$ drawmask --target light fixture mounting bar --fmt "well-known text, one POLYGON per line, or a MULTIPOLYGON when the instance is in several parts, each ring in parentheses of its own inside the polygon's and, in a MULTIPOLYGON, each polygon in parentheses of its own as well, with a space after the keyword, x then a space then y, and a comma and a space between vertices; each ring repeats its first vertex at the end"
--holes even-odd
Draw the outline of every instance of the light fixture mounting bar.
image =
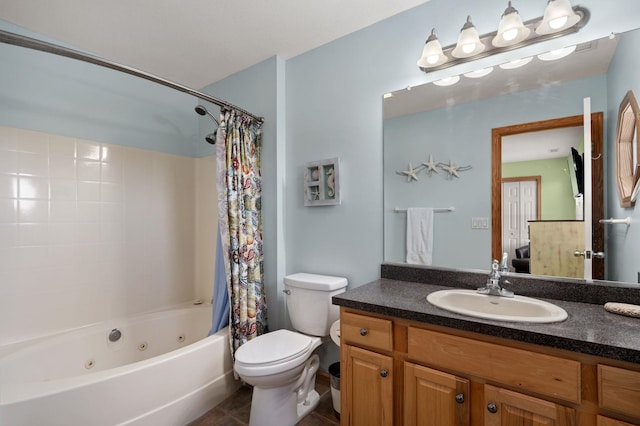
POLYGON ((423 67, 419 67, 423 72, 427 73, 452 67, 461 64, 494 55, 531 45, 577 32, 588 23, 590 16, 589 10, 580 6, 574 6, 573 11, 581 17, 577 24, 564 30, 549 34, 542 35, 534 33, 536 26, 542 21, 543 17, 534 18, 523 23, 525 27, 531 29, 529 37, 519 43, 513 45, 502 47, 494 47, 491 41, 497 34, 497 30, 480 36, 480 40, 486 47, 484 51, 470 57, 464 58, 457 58, 453 56, 451 52, 455 49, 456 43, 443 48, 443 53, 449 59, 444 64, 427 68, 423 67))

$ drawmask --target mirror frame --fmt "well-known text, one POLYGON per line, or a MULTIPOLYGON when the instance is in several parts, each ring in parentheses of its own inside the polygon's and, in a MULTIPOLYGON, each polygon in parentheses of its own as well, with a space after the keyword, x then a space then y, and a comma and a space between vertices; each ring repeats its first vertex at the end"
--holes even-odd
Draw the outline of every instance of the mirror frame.
MULTIPOLYGON (((567 117, 519 124, 492 129, 492 170, 491 174, 492 198, 491 204, 492 216, 492 228, 491 232, 492 246, 492 259, 502 259, 502 138, 506 136, 532 132, 570 127, 583 126, 584 115, 576 115, 567 117)), ((591 113, 592 163, 592 195, 593 199, 592 206, 592 246, 594 252, 604 251, 604 225, 598 221, 604 217, 603 182, 603 112, 591 113)), ((592 265, 593 279, 604 279, 604 259, 594 258, 592 265)))
POLYGON ((635 206, 635 203, 632 199, 632 195, 634 188, 640 177, 640 109, 632 90, 629 90, 621 102, 618 113, 616 140, 615 144, 616 156, 616 177, 620 206, 623 208, 635 206), (634 139, 634 132, 637 153, 636 166, 634 171, 633 147, 634 139))

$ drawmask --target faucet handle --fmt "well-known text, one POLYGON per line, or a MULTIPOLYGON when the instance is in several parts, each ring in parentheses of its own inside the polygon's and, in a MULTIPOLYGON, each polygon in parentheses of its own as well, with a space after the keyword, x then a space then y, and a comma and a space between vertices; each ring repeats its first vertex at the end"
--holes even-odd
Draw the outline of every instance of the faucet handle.
POLYGON ((509 272, 508 261, 508 253, 504 251, 500 265, 500 271, 503 272, 509 272))

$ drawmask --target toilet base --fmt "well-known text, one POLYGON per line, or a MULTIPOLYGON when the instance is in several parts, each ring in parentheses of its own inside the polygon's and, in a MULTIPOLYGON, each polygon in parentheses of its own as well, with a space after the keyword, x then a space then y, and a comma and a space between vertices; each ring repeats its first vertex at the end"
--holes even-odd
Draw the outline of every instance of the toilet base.
POLYGON ((313 390, 308 394, 308 403, 306 406, 303 402, 297 403, 297 399, 296 392, 290 391, 285 394, 283 394, 281 389, 264 389, 254 388, 251 405, 250 419, 249 426, 293 426, 305 416, 315 409, 319 403, 320 397, 317 391, 313 390))
POLYGON ((319 405, 320 396, 316 390, 312 390, 309 394, 308 398, 309 402, 308 406, 303 403, 298 403, 297 406, 298 419, 301 419, 315 409, 319 405))
POLYGON ((316 353, 307 360, 301 376, 295 382, 282 386, 270 388, 263 388, 254 386, 251 404, 250 421, 249 426, 293 426, 318 406, 320 397, 315 388, 316 373, 319 366, 319 358, 316 353))

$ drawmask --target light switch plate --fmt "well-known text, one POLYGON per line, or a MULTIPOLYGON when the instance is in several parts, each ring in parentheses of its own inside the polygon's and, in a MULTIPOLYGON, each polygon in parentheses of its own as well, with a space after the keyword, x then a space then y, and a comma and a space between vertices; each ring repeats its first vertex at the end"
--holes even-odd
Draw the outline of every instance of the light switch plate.
POLYGON ((489 218, 485 217, 473 217, 471 221, 471 228, 474 229, 488 229, 489 218))

